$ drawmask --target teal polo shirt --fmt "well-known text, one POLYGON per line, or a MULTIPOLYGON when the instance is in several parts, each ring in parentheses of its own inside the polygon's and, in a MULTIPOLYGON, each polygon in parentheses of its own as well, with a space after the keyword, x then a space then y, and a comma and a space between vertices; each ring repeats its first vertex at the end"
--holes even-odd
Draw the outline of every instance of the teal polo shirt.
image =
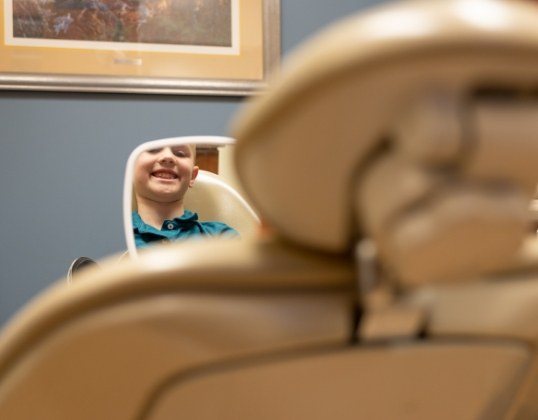
POLYGON ((132 220, 135 243, 137 248, 145 248, 153 243, 175 241, 196 237, 205 236, 221 236, 238 237, 239 235, 237 231, 224 223, 212 221, 204 222, 199 222, 197 214, 186 209, 182 216, 169 220, 165 220, 162 225, 160 230, 153 227, 145 223, 136 211, 132 213, 132 220))

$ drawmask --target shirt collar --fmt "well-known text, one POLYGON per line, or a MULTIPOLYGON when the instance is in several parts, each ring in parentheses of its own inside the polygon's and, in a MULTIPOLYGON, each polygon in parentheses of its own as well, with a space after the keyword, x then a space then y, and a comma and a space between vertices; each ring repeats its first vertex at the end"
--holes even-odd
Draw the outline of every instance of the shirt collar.
MULTIPOLYGON (((133 210, 132 215, 133 232, 137 233, 142 233, 153 232, 157 230, 149 225, 145 223, 137 212, 133 210)), ((181 226, 183 226, 194 223, 198 221, 198 214, 188 210, 185 210, 182 216, 172 219, 175 221, 181 226)))
POLYGON ((184 210, 184 212, 182 216, 177 218, 174 218, 174 222, 175 221, 181 225, 183 224, 195 222, 199 219, 197 213, 195 213, 189 210, 184 210))

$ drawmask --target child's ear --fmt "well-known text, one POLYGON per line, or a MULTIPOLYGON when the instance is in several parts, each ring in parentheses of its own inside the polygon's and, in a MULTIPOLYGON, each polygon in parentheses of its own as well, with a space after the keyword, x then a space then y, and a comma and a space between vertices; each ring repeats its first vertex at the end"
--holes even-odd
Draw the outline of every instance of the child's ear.
POLYGON ((194 183, 199 171, 199 167, 197 166, 193 166, 192 174, 191 175, 191 179, 189 182, 189 187, 191 187, 195 184, 194 183))

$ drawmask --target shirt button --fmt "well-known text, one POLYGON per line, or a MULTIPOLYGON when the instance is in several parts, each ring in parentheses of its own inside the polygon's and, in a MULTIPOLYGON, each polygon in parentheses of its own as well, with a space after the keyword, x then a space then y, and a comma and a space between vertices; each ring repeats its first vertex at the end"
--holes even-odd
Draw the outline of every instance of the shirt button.
POLYGON ((169 229, 170 230, 174 229, 174 224, 170 223, 167 225, 168 230, 169 229))

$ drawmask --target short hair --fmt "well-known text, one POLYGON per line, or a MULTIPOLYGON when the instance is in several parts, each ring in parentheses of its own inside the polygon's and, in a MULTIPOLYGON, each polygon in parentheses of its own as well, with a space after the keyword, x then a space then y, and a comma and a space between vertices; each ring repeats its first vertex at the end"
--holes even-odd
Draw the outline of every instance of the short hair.
POLYGON ((194 164, 196 164, 197 148, 198 147, 194 144, 188 144, 189 149, 190 148, 192 156, 193 156, 193 160, 194 164))

